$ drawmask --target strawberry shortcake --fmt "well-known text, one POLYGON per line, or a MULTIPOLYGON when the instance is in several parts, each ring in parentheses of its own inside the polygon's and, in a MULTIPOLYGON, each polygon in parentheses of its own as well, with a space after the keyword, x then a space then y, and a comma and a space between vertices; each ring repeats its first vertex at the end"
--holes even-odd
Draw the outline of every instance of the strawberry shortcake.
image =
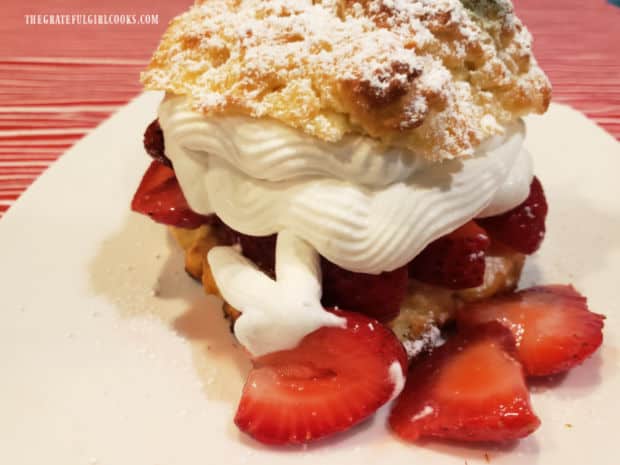
POLYGON ((220 296, 236 337, 254 361, 233 421, 241 430, 267 445, 305 443, 349 429, 393 399, 389 428, 407 441, 431 437, 464 441, 503 441, 521 438, 535 431, 540 421, 532 409, 526 378, 562 372, 582 362, 601 345, 603 317, 588 310, 585 298, 569 285, 543 286, 515 292, 525 259, 542 245, 548 206, 541 181, 534 174, 532 159, 524 147, 524 114, 545 112, 551 97, 550 83, 533 58, 530 36, 508 0, 488 1, 453 0, 200 0, 171 23, 142 78, 147 89, 165 91, 156 119, 145 131, 144 146, 153 159, 133 199, 132 209, 168 226, 185 252, 186 271, 201 282, 208 293, 220 296))

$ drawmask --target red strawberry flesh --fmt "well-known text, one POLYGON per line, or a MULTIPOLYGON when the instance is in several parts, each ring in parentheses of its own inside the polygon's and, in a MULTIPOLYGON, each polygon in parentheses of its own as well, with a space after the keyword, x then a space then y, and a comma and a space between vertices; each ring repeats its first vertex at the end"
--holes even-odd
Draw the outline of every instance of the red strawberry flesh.
POLYGON ((146 151, 153 159, 158 161, 167 166, 172 167, 171 161, 168 158, 165 153, 165 148, 163 132, 159 124, 158 118, 151 122, 145 131, 143 138, 143 144, 146 151))
POLYGON ((309 442, 347 429, 365 419, 391 398, 396 386, 390 376, 390 368, 393 363, 398 363, 403 374, 406 368, 406 355, 401 345, 392 332, 376 321, 358 314, 336 310, 330 311, 346 319, 346 328, 324 327, 306 336, 296 348, 266 355, 255 360, 253 369, 249 374, 235 418, 235 422, 239 428, 259 441, 268 444, 295 444, 309 442))
POLYGON ((460 327, 470 327, 489 321, 496 321, 503 324, 512 331, 516 339, 518 356, 528 375, 535 376, 551 375, 565 371, 581 363, 600 347, 603 337, 604 316, 591 312, 588 308, 586 298, 577 292, 572 286, 558 285, 551 285, 531 288, 507 295, 475 303, 462 308, 457 314, 457 321, 460 327))
POLYGON ((196 213, 191 210, 182 192, 173 170, 158 161, 153 161, 144 175, 131 203, 131 207, 133 211, 147 215, 157 222, 178 227, 192 229, 213 221, 213 215, 204 216, 196 213))
POLYGON ((413 361, 409 371, 406 386, 393 407, 388 422, 395 433, 405 440, 415 441, 421 438, 434 438, 473 442, 501 442, 514 440, 530 435, 541 423, 532 410, 521 364, 513 357, 514 341, 510 331, 496 323, 488 323, 473 330, 458 333, 445 344, 431 353, 413 361))
POLYGON ((409 265, 410 276, 422 282, 452 289, 459 289, 475 287, 483 283, 485 268, 485 254, 490 245, 490 241, 486 231, 477 225, 474 221, 470 221, 453 232, 438 239, 427 246, 409 265))
POLYGON ((271 276, 274 276, 275 272, 275 251, 277 235, 261 236, 261 237, 245 235, 245 234, 238 233, 243 255, 253 261, 258 267, 271 276))
POLYGON ((530 193, 526 200, 518 206, 509 211, 499 215, 478 220, 479 224, 487 230, 493 240, 498 240, 516 251, 526 254, 530 254, 538 250, 544 238, 546 229, 545 224, 548 208, 543 188, 538 178, 534 177, 530 187, 530 193))
POLYGON ((362 313, 382 321, 388 321, 398 315, 401 304, 405 297, 408 284, 408 272, 405 266, 390 272, 386 272, 376 275, 348 271, 323 258, 321 265, 322 270, 323 294, 322 304, 326 306, 335 306, 362 313))

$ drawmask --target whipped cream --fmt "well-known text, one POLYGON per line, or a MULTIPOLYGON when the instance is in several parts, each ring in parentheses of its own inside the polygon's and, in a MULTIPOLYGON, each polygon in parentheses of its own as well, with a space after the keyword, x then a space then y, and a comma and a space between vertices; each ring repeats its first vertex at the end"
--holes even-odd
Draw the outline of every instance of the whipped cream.
POLYGON ((220 116, 208 118, 190 109, 183 97, 167 98, 159 108, 160 123, 166 134, 166 152, 170 151, 169 141, 181 145, 184 152, 198 162, 204 163, 204 154, 211 154, 226 161, 251 178, 269 181, 288 181, 303 177, 321 176, 346 180, 358 185, 380 187, 408 179, 413 172, 429 163, 420 158, 414 158, 402 149, 387 147, 372 138, 349 135, 337 143, 325 142, 274 120, 253 118, 246 116, 220 116))
POLYGON ((219 290, 229 303, 234 307, 242 310, 242 314, 236 322, 234 328, 235 334, 242 344, 256 357, 273 351, 293 348, 306 335, 323 326, 347 326, 344 319, 324 310, 321 304, 321 279, 319 255, 312 247, 289 231, 283 231, 278 234, 276 246, 276 281, 273 280, 257 268, 254 263, 243 256, 233 247, 215 247, 208 253, 208 262, 214 273, 214 277, 219 290))
POLYGON ((389 377, 394 386, 394 388, 389 400, 390 401, 396 399, 403 389, 404 389, 406 380, 404 371, 402 366, 399 361, 395 361, 391 363, 388 371, 389 377))
POLYGON ((173 163, 178 180, 191 208, 201 214, 215 213, 229 226, 245 234, 259 236, 278 233, 276 260, 276 281, 272 281, 232 248, 214 248, 207 256, 218 287, 224 298, 243 313, 235 325, 235 336, 255 355, 293 347, 305 335, 322 326, 343 324, 335 316, 321 309, 320 275, 316 262, 318 254, 348 270, 376 274, 403 266, 416 256, 425 246, 477 216, 498 214, 520 204, 527 195, 532 175, 531 158, 523 148, 524 126, 521 121, 507 128, 504 135, 494 137, 482 144, 472 158, 432 164, 401 149, 386 147, 363 135, 351 135, 337 143, 325 143, 275 121, 239 116, 206 117, 191 110, 183 97, 165 99, 159 110, 159 119, 164 135, 167 155, 173 163))
POLYGON ((160 109, 160 124, 165 134, 166 152, 173 163, 177 177, 191 208, 201 214, 215 213, 232 228, 248 235, 262 236, 289 230, 310 243, 322 256, 348 270, 374 274, 395 269, 407 263, 432 241, 450 232, 487 209, 494 211, 515 206, 525 198, 529 184, 504 186, 509 176, 522 181, 531 176, 531 171, 523 174, 523 168, 529 166, 528 155, 522 148, 524 133, 523 122, 506 129, 506 135, 494 137, 482 145, 471 159, 428 164, 405 152, 399 155, 394 148, 384 160, 383 153, 371 153, 367 147, 381 148, 363 136, 350 136, 344 143, 322 144, 320 149, 312 150, 312 141, 300 132, 292 130, 280 123, 268 122, 268 137, 280 141, 269 145, 276 147, 276 162, 269 151, 245 142, 262 138, 257 121, 247 117, 207 118, 190 110, 181 97, 165 100, 160 109), (365 173, 366 167, 372 167, 366 175, 367 184, 354 183, 347 178, 365 173), (348 158, 343 147, 366 147, 348 158), (253 132, 254 136, 234 136, 234 125, 240 125, 242 134, 253 132), (388 176, 390 183, 381 185, 384 174, 388 176), (494 202, 497 192, 503 192, 499 202, 494 202), (258 170, 256 177, 247 173, 254 169, 258 170), (245 131, 245 123, 254 130, 245 131), (322 152, 333 145, 332 152, 322 152), (310 174, 304 175, 307 166, 310 174))
POLYGON ((482 218, 498 215, 510 210, 524 201, 528 197, 532 180, 534 175, 532 158, 525 148, 522 148, 520 156, 516 160, 508 176, 504 182, 495 193, 489 205, 475 217, 482 218))

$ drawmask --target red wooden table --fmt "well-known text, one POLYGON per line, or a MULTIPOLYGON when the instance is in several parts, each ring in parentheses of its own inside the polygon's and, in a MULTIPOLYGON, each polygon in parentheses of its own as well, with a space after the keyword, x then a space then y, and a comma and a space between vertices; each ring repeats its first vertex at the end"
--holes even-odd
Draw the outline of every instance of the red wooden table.
MULTIPOLYGON (((4 0, 0 29, 0 217, 41 172, 63 152, 113 112, 141 91, 137 75, 145 65, 168 21, 191 4, 191 0, 150 0, 91 2, 80 0, 8 0, 4 0), (28 25, 25 14, 71 14, 127 14, 131 15, 158 14, 158 24, 140 25, 28 25)), ((603 0, 515 0, 516 10, 535 36, 535 51, 542 66, 548 73, 554 86, 554 100, 572 105, 583 111, 620 140, 620 8, 609 5, 603 0)))

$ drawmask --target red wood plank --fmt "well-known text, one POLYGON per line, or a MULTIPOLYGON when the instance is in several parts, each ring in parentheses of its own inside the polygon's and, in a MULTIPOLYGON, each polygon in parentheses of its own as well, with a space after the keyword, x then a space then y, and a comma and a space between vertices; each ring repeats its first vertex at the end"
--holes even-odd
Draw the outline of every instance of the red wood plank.
MULTIPOLYGON (((0 216, 41 171, 84 134, 141 91, 138 76, 170 19, 190 5, 191 0, 132 0, 109 0, 102 2, 75 0, 11 0, 3 4, 3 15, 0 21, 0 216), (150 25, 26 25, 24 15, 37 14, 158 14, 159 23, 150 25)), ((580 0, 514 0, 517 11, 535 36, 535 52, 541 65, 548 73, 554 86, 554 99, 580 109, 615 136, 620 137, 620 10, 600 0, 587 2, 580 0)))

